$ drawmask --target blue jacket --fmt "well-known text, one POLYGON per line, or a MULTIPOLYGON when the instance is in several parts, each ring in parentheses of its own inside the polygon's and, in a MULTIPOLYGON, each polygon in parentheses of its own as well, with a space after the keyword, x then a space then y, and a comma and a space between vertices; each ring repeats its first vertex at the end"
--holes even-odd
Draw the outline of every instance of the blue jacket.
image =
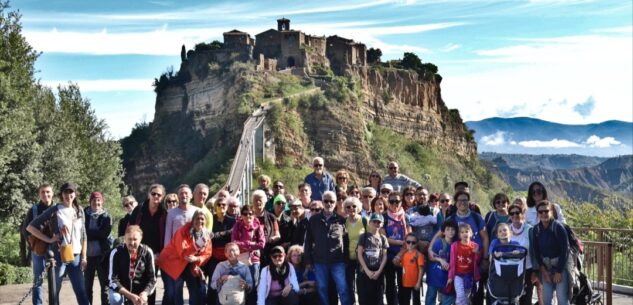
POLYGON ((311 197, 312 200, 322 200, 323 194, 327 191, 335 191, 335 186, 334 179, 329 173, 325 172, 319 180, 313 172, 305 177, 304 182, 309 184, 312 192, 311 197))

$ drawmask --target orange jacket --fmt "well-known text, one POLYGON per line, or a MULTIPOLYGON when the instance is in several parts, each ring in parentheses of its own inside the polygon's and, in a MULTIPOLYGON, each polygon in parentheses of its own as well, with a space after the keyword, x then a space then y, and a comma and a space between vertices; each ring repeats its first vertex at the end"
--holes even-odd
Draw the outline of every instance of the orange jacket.
POLYGON ((189 263, 185 259, 186 256, 193 255, 200 257, 201 261, 194 263, 200 267, 206 264, 212 253, 212 246, 210 237, 204 248, 196 249, 192 235, 190 233, 192 223, 190 222, 185 225, 176 232, 167 246, 161 251, 158 264, 161 270, 169 275, 173 280, 178 279, 189 263))

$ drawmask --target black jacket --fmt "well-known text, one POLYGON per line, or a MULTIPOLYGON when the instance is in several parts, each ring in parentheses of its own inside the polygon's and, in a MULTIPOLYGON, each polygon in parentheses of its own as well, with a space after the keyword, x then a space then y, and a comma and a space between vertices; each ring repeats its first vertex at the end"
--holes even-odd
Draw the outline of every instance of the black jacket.
POLYGON ((345 224, 345 219, 335 213, 327 221, 322 211, 322 213, 311 216, 309 220, 305 238, 304 255, 306 264, 320 263, 324 264, 345 262, 349 257, 348 250, 349 238, 345 224))
POLYGON ((132 281, 130 281, 129 273, 130 263, 130 256, 125 244, 122 244, 112 250, 110 254, 109 262, 109 288, 117 293, 123 287, 134 294, 138 294, 144 291, 149 295, 154 291, 156 282, 154 258, 152 249, 142 243, 139 247, 138 254, 134 274, 132 281))
POLYGON ((97 216, 97 229, 90 229, 90 222, 93 217, 91 207, 86 207, 84 210, 85 220, 85 227, 87 238, 88 243, 95 241, 98 242, 101 249, 101 255, 106 255, 111 248, 113 240, 110 236, 112 228, 112 219, 110 215, 105 211, 97 216))

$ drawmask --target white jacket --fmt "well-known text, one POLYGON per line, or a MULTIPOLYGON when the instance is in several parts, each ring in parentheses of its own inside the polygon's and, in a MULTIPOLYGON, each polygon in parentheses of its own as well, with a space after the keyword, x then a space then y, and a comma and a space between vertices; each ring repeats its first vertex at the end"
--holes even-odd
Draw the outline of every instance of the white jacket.
MULTIPOLYGON (((270 265, 263 268, 260 275, 260 280, 258 288, 257 301, 257 305, 265 305, 267 296, 268 296, 270 289, 270 284, 272 280, 271 275, 269 269, 270 265)), ((297 279, 294 267, 289 263, 289 271, 288 278, 293 290, 298 293, 300 288, 297 279)))

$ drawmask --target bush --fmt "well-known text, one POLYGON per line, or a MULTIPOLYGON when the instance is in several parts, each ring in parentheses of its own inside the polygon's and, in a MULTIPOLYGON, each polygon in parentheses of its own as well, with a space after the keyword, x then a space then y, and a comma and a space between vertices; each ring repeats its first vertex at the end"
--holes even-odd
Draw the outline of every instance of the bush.
POLYGON ((4 263, 0 263, 0 285, 18 284, 22 284, 32 282, 32 272, 30 267, 18 267, 8 264, 4 263))

